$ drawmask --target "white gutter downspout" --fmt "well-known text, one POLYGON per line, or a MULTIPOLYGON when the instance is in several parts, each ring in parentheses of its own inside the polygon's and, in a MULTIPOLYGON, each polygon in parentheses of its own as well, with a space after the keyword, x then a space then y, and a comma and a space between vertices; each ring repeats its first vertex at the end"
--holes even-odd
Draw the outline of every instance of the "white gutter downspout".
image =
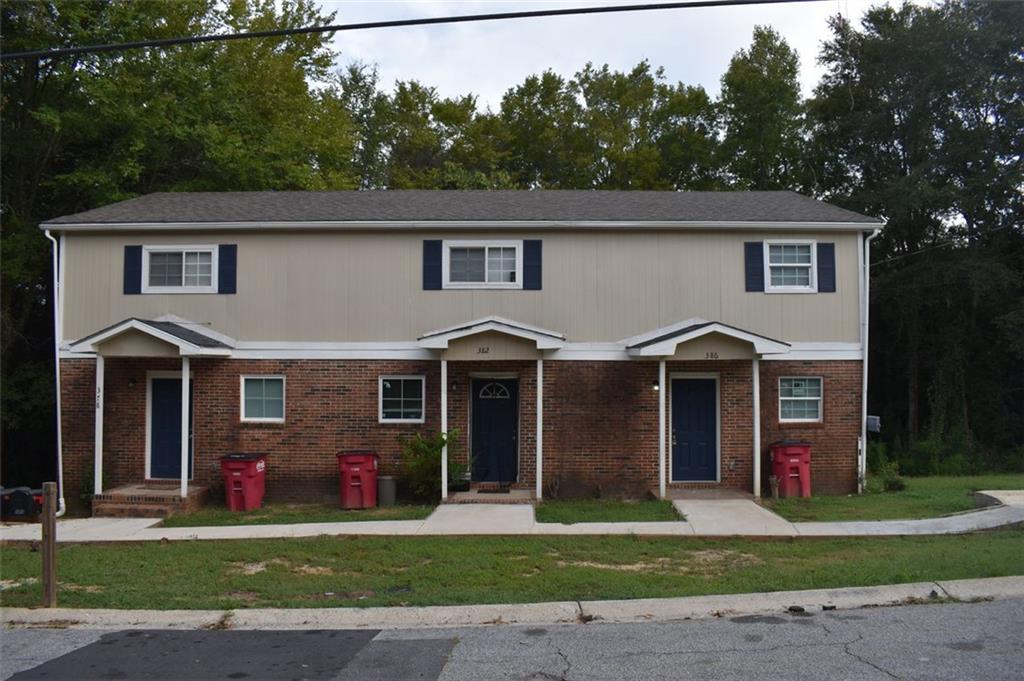
POLYGON ((61 324, 63 299, 59 274, 59 246, 57 241, 51 234, 49 230, 44 230, 45 237, 52 242, 53 286, 54 336, 55 382, 56 428, 58 504, 56 516, 61 518, 66 512, 63 475, 62 440, 61 380, 60 365, 60 346, 62 334, 61 324))
POLYGON ((868 366, 869 333, 870 281, 870 268, 871 262, 870 249, 871 241, 880 234, 882 228, 876 228, 863 241, 863 294, 861 314, 862 324, 862 400, 860 450, 858 460, 858 493, 862 493, 866 479, 867 437, 868 366))

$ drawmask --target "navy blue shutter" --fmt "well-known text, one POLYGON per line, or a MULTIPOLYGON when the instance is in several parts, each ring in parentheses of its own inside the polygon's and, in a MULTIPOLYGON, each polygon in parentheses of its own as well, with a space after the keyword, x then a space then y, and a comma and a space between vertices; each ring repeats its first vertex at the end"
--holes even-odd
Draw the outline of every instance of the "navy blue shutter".
POLYGON ((442 240, 423 240, 423 290, 440 290, 442 287, 442 240))
POLYGON ((221 244, 218 248, 218 294, 235 294, 237 291, 237 245, 233 244, 221 244))
POLYGON ((127 295, 134 294, 141 294, 142 270, 142 245, 125 245, 124 250, 123 293, 127 295))
POLYGON ((744 268, 745 274, 745 290, 748 292, 763 292, 765 288, 764 259, 763 242, 745 242, 744 247, 745 264, 744 268))
POLYGON ((836 276, 835 253, 834 242, 817 243, 817 264, 818 292, 836 292, 836 276))
POLYGON ((523 267, 524 267, 523 280, 523 288, 526 290, 542 290, 542 240, 524 240, 523 267))

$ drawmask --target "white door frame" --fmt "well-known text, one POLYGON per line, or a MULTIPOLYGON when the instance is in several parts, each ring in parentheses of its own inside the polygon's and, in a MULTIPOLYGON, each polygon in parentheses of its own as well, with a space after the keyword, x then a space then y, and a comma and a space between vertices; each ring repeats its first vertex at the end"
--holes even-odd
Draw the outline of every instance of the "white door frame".
MULTIPOLYGON (((170 370, 151 370, 146 372, 145 438, 145 480, 180 480, 180 476, 169 478, 152 478, 151 473, 151 436, 152 426, 151 422, 152 414, 152 382, 153 378, 162 379, 181 379, 182 372, 170 370)), ((194 436, 190 449, 190 467, 192 475, 187 479, 194 480, 195 468, 194 436)), ((189 408, 192 415, 192 426, 194 431, 195 420, 194 409, 194 398, 189 408)), ((194 372, 190 372, 191 389, 194 389, 194 372)))
POLYGON ((670 372, 668 384, 669 418, 666 425, 669 445, 668 457, 669 463, 669 481, 673 483, 721 483, 721 471, 722 465, 721 446, 722 442, 721 433, 721 409, 720 388, 721 382, 719 372, 670 372), (672 388, 673 381, 687 379, 714 379, 715 386, 716 448, 716 477, 714 481, 704 480, 675 480, 673 469, 673 450, 672 439, 669 435, 674 421, 674 404, 671 399, 674 392, 672 388))

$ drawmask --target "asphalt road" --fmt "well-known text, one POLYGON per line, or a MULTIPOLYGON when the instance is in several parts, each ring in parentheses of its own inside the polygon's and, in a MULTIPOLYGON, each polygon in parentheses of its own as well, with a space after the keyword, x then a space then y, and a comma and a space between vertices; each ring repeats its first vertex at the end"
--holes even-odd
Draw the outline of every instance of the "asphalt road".
POLYGON ((399 681, 410 679, 444 680, 515 679, 531 680, 582 679, 787 679, 983 679, 993 681, 1024 678, 1024 599, 982 603, 922 605, 827 612, 810 615, 753 616, 658 623, 565 625, 541 627, 503 626, 451 629, 324 631, 171 631, 6 630, 0 633, 0 667, 3 679, 146 679, 281 679, 399 681))

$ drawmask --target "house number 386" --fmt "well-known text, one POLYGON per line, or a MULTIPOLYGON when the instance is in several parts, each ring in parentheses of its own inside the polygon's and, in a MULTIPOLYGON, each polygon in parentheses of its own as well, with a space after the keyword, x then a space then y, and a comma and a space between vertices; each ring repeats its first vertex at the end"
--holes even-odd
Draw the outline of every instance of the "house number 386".
POLYGON ((477 354, 488 354, 490 350, 489 346, 479 346, 477 350, 477 354))
POLYGON ((717 352, 706 352, 706 354, 705 359, 710 360, 715 360, 719 359, 719 353, 717 352))

